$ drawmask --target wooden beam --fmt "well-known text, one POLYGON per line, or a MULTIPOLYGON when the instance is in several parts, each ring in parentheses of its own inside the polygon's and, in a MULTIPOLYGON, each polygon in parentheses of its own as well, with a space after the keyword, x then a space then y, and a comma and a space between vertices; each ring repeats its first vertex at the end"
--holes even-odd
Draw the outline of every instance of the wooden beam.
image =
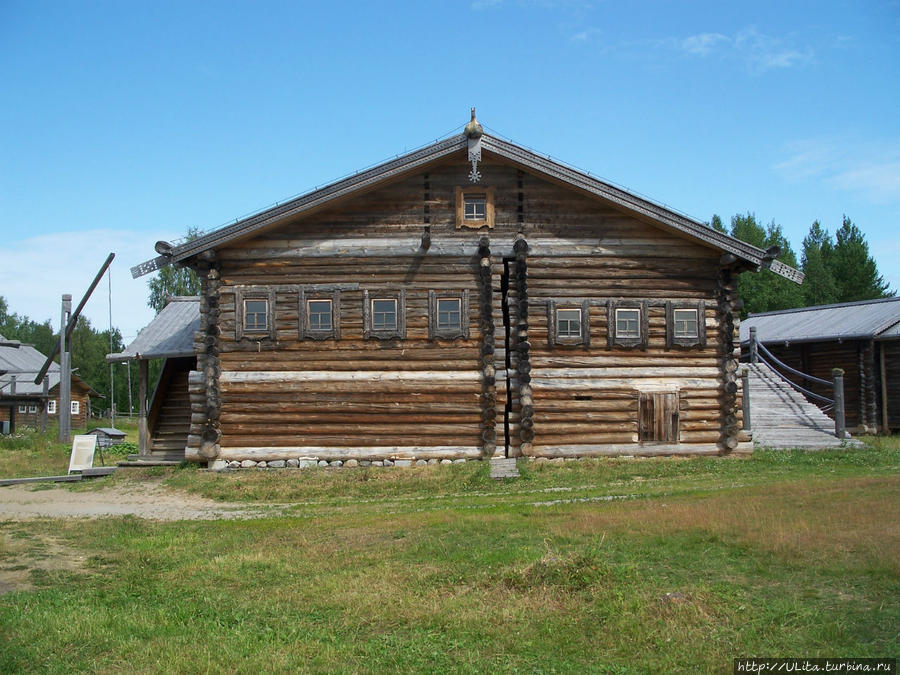
POLYGON ((139 441, 139 456, 147 456, 150 454, 150 444, 147 413, 148 362, 146 359, 139 359, 139 417, 138 421, 139 441))

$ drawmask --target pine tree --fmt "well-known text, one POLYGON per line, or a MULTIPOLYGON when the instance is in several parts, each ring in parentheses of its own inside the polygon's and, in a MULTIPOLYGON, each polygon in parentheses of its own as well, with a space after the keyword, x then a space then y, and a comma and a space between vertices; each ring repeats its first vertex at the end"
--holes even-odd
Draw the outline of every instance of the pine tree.
MULTIPOLYGON (((781 277, 768 270, 764 269, 757 272, 745 272, 740 274, 738 280, 738 291, 745 304, 742 313, 742 318, 751 313, 758 313, 803 306, 803 297, 799 286, 790 280, 781 277)), ((758 224, 753 213, 733 216, 731 223, 731 235, 764 250, 776 245, 780 250, 777 260, 793 267, 798 267, 796 257, 780 226, 772 222, 765 228, 758 224)))
POLYGON ((836 239, 830 267, 837 286, 837 302, 848 302, 893 296, 893 292, 878 272, 876 263, 869 253, 868 245, 860 229, 845 215, 841 227, 836 233, 836 239))
POLYGON ((710 227, 715 230, 722 233, 727 234, 727 230, 723 225, 721 217, 716 214, 713 214, 711 221, 709 224, 710 227))
POLYGON ((808 235, 804 239, 802 245, 801 268, 805 276, 801 289, 803 293, 803 299, 806 306, 829 304, 837 302, 838 294, 837 284, 831 268, 834 256, 834 247, 828 230, 821 227, 819 222, 815 221, 810 228, 808 235))

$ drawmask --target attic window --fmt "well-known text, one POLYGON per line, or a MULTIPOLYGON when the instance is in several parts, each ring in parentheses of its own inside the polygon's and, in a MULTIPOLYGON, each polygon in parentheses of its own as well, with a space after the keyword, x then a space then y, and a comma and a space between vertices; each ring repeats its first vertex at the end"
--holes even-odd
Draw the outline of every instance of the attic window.
POLYGON ((464 220, 481 221, 486 220, 486 195, 483 193, 474 193, 472 194, 466 194, 464 198, 464 220))
POLYGON ((456 187, 457 228, 465 227, 478 228, 484 227, 493 228, 494 224, 494 197, 493 188, 480 187, 476 189, 468 189, 456 187))

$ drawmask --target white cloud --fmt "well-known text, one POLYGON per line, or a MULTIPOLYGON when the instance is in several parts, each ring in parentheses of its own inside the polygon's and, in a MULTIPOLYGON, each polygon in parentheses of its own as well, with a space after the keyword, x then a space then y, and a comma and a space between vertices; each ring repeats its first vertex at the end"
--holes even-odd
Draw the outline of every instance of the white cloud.
POLYGON ((756 28, 750 26, 730 36, 716 32, 701 33, 683 38, 665 40, 661 43, 692 56, 704 58, 716 55, 724 59, 736 60, 743 63, 747 69, 756 74, 775 69, 784 69, 806 65, 814 61, 814 51, 810 46, 793 44, 789 39, 771 36, 759 32, 756 28))
POLYGON ((687 37, 680 41, 680 46, 682 50, 695 55, 702 56, 706 56, 723 43, 728 43, 732 40, 726 36, 720 33, 703 33, 696 35, 687 37))
POLYGON ((819 179, 834 189, 857 193, 873 204, 900 204, 900 141, 877 143, 824 139, 808 139, 789 144, 785 149, 787 157, 773 167, 789 180, 819 179))
MULTIPOLYGON (((147 305, 149 276, 132 279, 129 268, 155 256, 153 245, 157 238, 123 230, 100 229, 87 231, 44 234, 16 241, 7 240, 4 245, 4 263, 0 268, 0 294, 6 298, 10 311, 39 322, 50 319, 55 329, 59 326, 61 296, 65 293, 72 294, 74 310, 110 251, 117 254, 111 266, 112 286, 112 323, 121 330, 127 344, 153 317, 155 312, 147 305)), ((95 329, 104 330, 109 326, 109 281, 106 275, 94 291, 83 312, 95 329)))

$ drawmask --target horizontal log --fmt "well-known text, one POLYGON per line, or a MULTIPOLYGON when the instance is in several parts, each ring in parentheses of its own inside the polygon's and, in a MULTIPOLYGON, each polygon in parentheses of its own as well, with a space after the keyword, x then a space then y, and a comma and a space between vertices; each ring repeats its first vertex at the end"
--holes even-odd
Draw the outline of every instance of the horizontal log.
MULTIPOLYGON (((354 447, 393 446, 408 445, 410 441, 420 438, 414 433, 400 434, 389 436, 366 435, 352 434, 328 435, 309 434, 305 435, 279 434, 269 433, 264 436, 254 435, 247 436, 231 435, 223 435, 222 443, 235 447, 243 447, 258 446, 263 438, 274 446, 289 446, 293 445, 333 447, 354 447)), ((463 434, 451 434, 431 437, 435 442, 444 445, 480 445, 480 430, 476 433, 467 435, 463 434)))
POLYGON ((294 383, 323 381, 328 382, 365 382, 418 381, 425 380, 432 383, 471 382, 480 382, 482 375, 477 369, 470 371, 423 371, 411 372, 389 371, 356 371, 340 372, 318 371, 223 371, 219 379, 221 384, 246 383, 294 383))
POLYGON ((618 444, 581 444, 553 445, 535 444, 528 455, 538 457, 590 457, 630 455, 637 456, 696 455, 714 455, 721 454, 721 450, 714 444, 705 443, 687 444, 648 444, 632 443, 618 444))
POLYGON ((411 414, 402 410, 374 411, 332 412, 325 408, 321 408, 316 412, 299 412, 293 411, 260 413, 245 412, 242 406, 238 412, 226 412, 221 415, 221 425, 259 424, 270 425, 278 425, 279 430, 286 430, 286 426, 295 425, 343 424, 352 425, 360 425, 366 428, 374 428, 386 424, 421 424, 462 425, 477 424, 481 415, 476 411, 471 414, 434 413, 430 414, 411 414))
POLYGON ((265 461, 296 458, 314 459, 332 461, 352 458, 369 460, 400 459, 477 459, 481 457, 481 447, 461 445, 433 446, 411 446, 341 447, 307 445, 266 447, 258 446, 241 447, 229 445, 220 447, 219 459, 230 461, 240 461, 244 460, 265 461))

